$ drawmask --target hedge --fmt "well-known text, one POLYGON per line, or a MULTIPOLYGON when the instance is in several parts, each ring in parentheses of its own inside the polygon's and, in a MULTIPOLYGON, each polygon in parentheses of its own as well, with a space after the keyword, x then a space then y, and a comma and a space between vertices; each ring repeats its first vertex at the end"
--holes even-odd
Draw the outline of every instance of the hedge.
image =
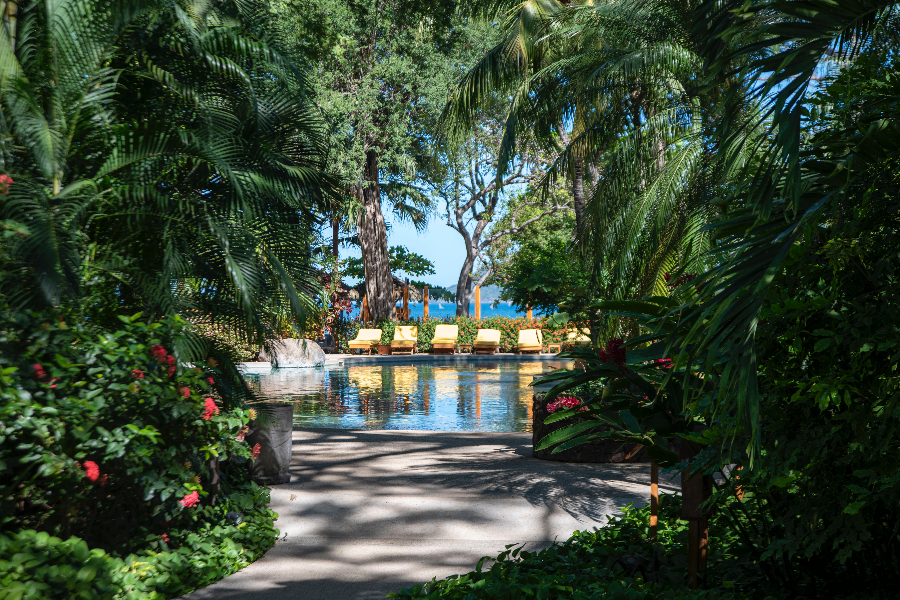
MULTIPOLYGON (((557 325, 546 317, 529 321, 524 317, 511 318, 498 316, 483 319, 479 322, 472 317, 462 317, 429 318, 425 320, 420 318, 397 322, 386 320, 380 322, 376 325, 367 324, 366 327, 382 329, 381 344, 389 344, 393 338, 395 327, 399 325, 414 325, 418 327, 418 334, 417 352, 431 352, 431 341, 434 336, 435 327, 440 324, 456 324, 459 328, 459 343, 471 344, 477 336, 478 329, 497 329, 501 331, 500 352, 512 352, 517 349, 518 331, 526 329, 541 329, 545 344, 562 342, 573 326, 563 327, 557 325)), ((349 326, 344 337, 341 341, 341 351, 349 352, 347 341, 354 339, 362 325, 357 320, 349 326)))

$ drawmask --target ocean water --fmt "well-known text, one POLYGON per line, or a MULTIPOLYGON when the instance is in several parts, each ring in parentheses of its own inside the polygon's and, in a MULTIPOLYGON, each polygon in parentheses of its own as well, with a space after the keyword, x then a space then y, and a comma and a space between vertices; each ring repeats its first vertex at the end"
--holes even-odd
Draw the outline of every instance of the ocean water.
MULTIPOLYGON (((517 312, 513 306, 509 306, 505 303, 499 303, 495 309, 491 303, 482 303, 481 308, 481 315, 483 319, 498 316, 510 318, 523 317, 527 316, 525 312, 517 312)), ((454 302, 440 302, 433 300, 429 300, 429 317, 435 317, 442 318, 455 316, 456 312, 456 306, 454 302)), ((423 315, 423 303, 410 303, 410 318, 421 318, 423 315)), ((356 319, 359 314, 359 308, 356 308, 351 314, 351 318, 356 319)), ((475 313, 474 307, 474 303, 470 303, 470 316, 474 317, 475 313)), ((538 318, 538 314, 534 313, 533 317, 538 318)))

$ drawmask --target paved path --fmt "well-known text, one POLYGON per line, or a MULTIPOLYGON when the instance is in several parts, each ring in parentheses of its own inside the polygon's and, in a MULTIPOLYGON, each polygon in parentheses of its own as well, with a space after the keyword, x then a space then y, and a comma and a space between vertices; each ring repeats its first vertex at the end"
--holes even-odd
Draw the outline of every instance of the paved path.
POLYGON ((273 486, 271 508, 281 515, 276 524, 286 536, 259 561, 222 581, 185 597, 191 600, 213 598, 251 600, 375 600, 406 586, 472 570, 481 556, 498 554, 506 544, 525 542, 533 550, 567 538, 574 531, 603 526, 607 516, 629 502, 643 503, 649 495, 649 465, 584 465, 533 460, 530 434, 405 431, 355 431, 328 429, 295 430, 291 484, 273 486))

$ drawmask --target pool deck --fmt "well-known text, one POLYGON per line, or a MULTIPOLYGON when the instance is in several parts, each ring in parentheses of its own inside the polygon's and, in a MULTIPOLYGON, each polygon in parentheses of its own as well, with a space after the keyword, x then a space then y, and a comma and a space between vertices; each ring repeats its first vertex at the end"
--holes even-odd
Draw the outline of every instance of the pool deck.
MULTIPOLYGON (((472 570, 482 556, 499 554, 507 544, 525 543, 527 549, 538 549, 568 538, 574 530, 588 530, 602 526, 628 502, 644 503, 649 497, 649 464, 612 465, 578 464, 534 460, 529 433, 507 433, 301 429, 293 432, 292 482, 272 487, 271 508, 280 514, 277 524, 283 537, 261 560, 220 582, 184 597, 190 600, 214 598, 249 600, 375 600, 407 586, 472 570)), ((661 476, 661 489, 675 492, 676 484, 661 476)))
MULTIPOLYGON (((324 366, 359 365, 429 363, 447 363, 452 364, 506 362, 567 362, 573 359, 560 358, 555 354, 531 354, 499 353, 491 355, 477 355, 466 353, 456 354, 371 355, 359 354, 327 354, 324 366)), ((238 364, 240 370, 245 373, 266 373, 272 370, 271 362, 244 362, 238 364)))

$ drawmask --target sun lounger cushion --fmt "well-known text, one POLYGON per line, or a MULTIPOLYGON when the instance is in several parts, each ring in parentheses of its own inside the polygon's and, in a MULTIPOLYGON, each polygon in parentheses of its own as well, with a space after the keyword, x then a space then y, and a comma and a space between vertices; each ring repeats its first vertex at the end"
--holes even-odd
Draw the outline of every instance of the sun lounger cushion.
POLYGON ((458 325, 447 325, 436 325, 435 333, 431 343, 456 343, 458 340, 458 325))
POLYGON ((473 343, 475 346, 494 346, 500 344, 501 334, 500 330, 494 329, 479 329, 476 338, 473 343))
POLYGON ((417 340, 417 326, 395 326, 394 338, 392 342, 392 346, 406 346, 415 345, 417 340))
POLYGON ((360 329, 355 339, 348 342, 348 345, 352 348, 367 348, 379 344, 382 333, 382 329, 360 329))
POLYGON ((566 343, 572 345, 591 345, 591 339, 588 333, 582 330, 570 331, 567 336, 566 343))
POLYGON ((534 329, 528 329, 524 330, 519 330, 518 344, 519 350, 528 349, 541 349, 542 345, 542 335, 540 330, 534 329))

